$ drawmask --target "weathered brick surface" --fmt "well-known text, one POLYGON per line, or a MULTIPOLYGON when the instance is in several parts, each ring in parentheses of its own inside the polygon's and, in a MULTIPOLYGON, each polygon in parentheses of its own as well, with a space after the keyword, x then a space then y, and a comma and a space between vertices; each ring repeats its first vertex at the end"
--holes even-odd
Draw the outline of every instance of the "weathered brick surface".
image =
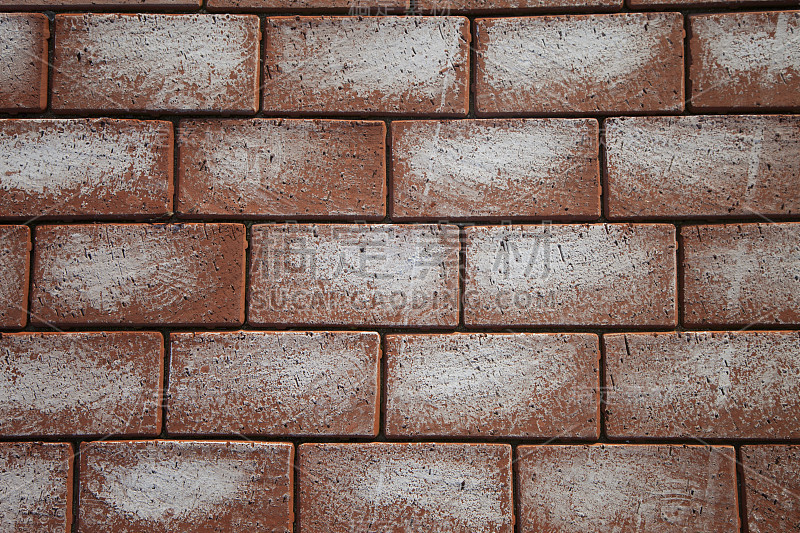
POLYGON ((195 532, 228 531, 289 532, 292 524, 293 460, 293 445, 289 443, 266 443, 209 441, 108 441, 86 443, 81 446, 79 522, 80 531, 88 533, 115 531, 126 533, 145 531, 195 532))
POLYGON ((746 499, 748 532, 755 533, 790 532, 800 530, 800 501, 797 496, 800 492, 800 481, 796 473, 800 470, 800 446, 764 445, 741 447, 742 475, 746 489, 746 499))
POLYGON ((56 35, 52 86, 52 107, 59 112, 76 111, 222 112, 251 113, 258 109, 258 70, 260 34, 258 17, 252 15, 98 14, 56 15, 56 35))
POLYGON ((263 111, 271 113, 322 113, 333 114, 350 113, 466 115, 468 106, 469 21, 462 17, 271 17, 266 20, 266 46, 264 60, 263 111))
POLYGON ((49 21, 44 14, 0 14, 0 54, 3 58, 3 66, 0 70, 0 112, 43 111, 47 106, 48 53, 49 21))
POLYGON ((0 328, 23 328, 27 321, 31 241, 30 230, 27 226, 0 225, 0 328))
POLYGON ((163 382, 163 337, 157 332, 88 332, 84 333, 24 333, 4 334, 0 339, 0 352, 6 356, 0 362, 0 435, 7 437, 24 436, 55 436, 123 434, 130 435, 157 435, 161 428, 161 394, 163 382))
POLYGON ((547 218, 552 219, 591 219, 600 216, 600 192, 598 158, 598 125, 596 119, 499 119, 493 120, 419 121, 398 121, 392 123, 392 140, 393 218, 398 220, 491 219, 547 218))
POLYGON ((635 10, 644 9, 658 9, 694 8, 703 7, 707 8, 711 7, 733 9, 740 9, 749 7, 756 9, 766 6, 792 5, 793 0, 626 0, 627 6, 635 10))
POLYGON ((189 8, 198 8, 203 0, 45 0, 0 0, 0 8, 7 9, 47 9, 60 8, 83 9, 89 10, 103 8, 107 9, 168 8, 174 9, 189 8))
POLYGON ((113 120, 109 119, 0 119, 0 216, 17 218, 100 217, 136 217, 164 215, 172 211, 173 182, 173 143, 172 124, 164 121, 113 120))
POLYGON ((596 334, 454 334, 428 334, 390 335, 386 337, 386 434, 393 436, 493 436, 598 438, 599 434, 599 348, 596 334))
POLYGON ((507 533, 513 532, 511 462, 511 446, 499 444, 432 444, 371 443, 367 444, 303 444, 298 447, 299 530, 303 533, 341 533, 355 531, 429 531, 507 533))
POLYGON ((237 11, 242 10, 253 11, 280 11, 303 12, 315 11, 319 12, 326 11, 345 11, 351 14, 364 16, 375 15, 384 15, 388 13, 401 13, 407 11, 410 6, 410 0, 276 0, 207 0, 207 8, 212 11, 237 11))
POLYGON ((256 225, 252 227, 249 308, 249 323, 255 325, 343 325, 452 327, 458 324, 458 270, 459 236, 457 227, 445 225, 256 225))
POLYGON ((385 216, 386 186, 385 123, 376 121, 311 120, 254 120, 193 120, 181 122, 178 132, 179 170, 179 212, 190 215, 229 216, 380 219, 385 216))
POLYGON ((693 109, 704 110, 755 109, 787 109, 800 110, 800 49, 797 38, 800 27, 800 11, 737 13, 694 15, 689 16, 689 72, 690 104, 693 109))
POLYGON ((684 226, 681 230, 683 258, 683 298, 684 322, 691 326, 715 325, 732 326, 800 324, 800 223, 776 223, 772 224, 738 224, 706 226, 684 226))
POLYGON ((525 113, 552 114, 574 113, 587 114, 661 112, 682 111, 684 104, 683 71, 683 17, 677 13, 626 14, 576 15, 483 19, 476 21, 476 63, 474 88, 477 112, 482 115, 525 113))
POLYGON ((715 332, 613 334, 604 336, 606 359, 606 430, 610 437, 675 438, 683 437, 744 439, 800 438, 800 333, 774 332, 715 332))
POLYGON ((573 10, 577 11, 610 10, 617 10, 621 8, 624 0, 418 0, 415 4, 417 9, 424 13, 438 14, 439 15, 453 13, 486 14, 495 13, 510 13, 522 11, 560 11, 573 10))
POLYGON ((231 326, 240 325, 244 319, 245 227, 238 224, 107 224, 89 225, 40 226, 36 228, 31 306, 32 323, 67 326, 104 324, 113 325, 176 325, 231 326))
POLYGON ((59 443, 6 442, 0 444, 0 527, 5 533, 30 533, 34 532, 69 533, 72 520, 73 474, 73 451, 71 443, 59 443))
POLYGON ((733 116, 640 117, 616 118, 605 120, 608 216, 613 219, 640 219, 658 217, 676 218, 742 216, 776 216, 797 214, 800 210, 800 117, 788 115, 768 116, 733 116))
POLYGON ((544 225, 521 226, 476 226, 466 228, 466 272, 464 302, 464 321, 469 326, 538 325, 671 326, 676 324, 676 271, 674 226, 661 224, 544 225))
POLYGON ((380 337, 376 332, 268 332, 243 331, 230 333, 180 333, 171 335, 168 426, 170 434, 355 435, 374 436, 378 433, 380 337))
POLYGON ((546 445, 542 446, 521 446, 517 449, 516 464, 520 504, 518 520, 521 532, 558 531, 671 532, 697 531, 739 532, 734 448, 725 446, 698 446, 600 445, 582 446, 546 445))

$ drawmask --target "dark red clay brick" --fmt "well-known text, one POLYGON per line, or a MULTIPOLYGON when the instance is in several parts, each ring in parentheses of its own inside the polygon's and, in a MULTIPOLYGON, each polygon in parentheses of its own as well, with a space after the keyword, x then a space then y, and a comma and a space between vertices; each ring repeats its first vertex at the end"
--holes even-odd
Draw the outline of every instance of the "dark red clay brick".
POLYGON ((600 191, 598 157, 598 125, 596 119, 498 119, 492 120, 416 121, 392 122, 392 173, 394 197, 393 216, 394 220, 501 219, 545 218, 550 219, 593 219, 600 216, 600 191))
POLYGON ((380 336, 375 332, 273 332, 241 331, 228 333, 180 333, 171 335, 169 386, 168 391, 168 429, 171 434, 307 435, 376 436, 379 428, 380 336))
POLYGON ((800 469, 800 446, 766 445, 749 445, 741 447, 742 473, 746 494, 748 529, 750 533, 769 533, 792 532, 800 530, 800 479, 797 474, 800 469))
POLYGON ((694 531, 739 532, 735 450, 730 446, 615 445, 539 445, 518 447, 516 459, 520 533, 548 531, 596 531, 642 533, 660 533, 694 531))
POLYGON ((30 230, 27 226, 0 225, 0 329, 23 328, 27 322, 31 241, 30 230))
POLYGON ((398 533, 416 531, 511 533, 513 529, 511 447, 503 444, 368 443, 364 444, 302 444, 298 447, 299 531, 303 533, 342 533, 354 531, 390 531, 398 533))
POLYGON ((52 106, 57 112, 108 111, 231 113, 254 113, 258 108, 259 19, 255 15, 159 14, 83 14, 79 15, 55 15, 56 38, 52 85, 52 106))
POLYGON ((70 443, 5 442, 0 445, 0 529, 5 533, 69 533, 72 519, 73 475, 73 449, 70 443))
POLYGON ((619 10, 623 4, 623 0, 418 0, 415 4, 416 9, 422 12, 437 15, 443 15, 453 13, 476 14, 511 13, 522 11, 593 11, 619 10))
POLYGON ((252 247, 250 272, 249 323, 256 326, 290 325, 455 327, 458 323, 458 272, 459 232, 455 225, 345 225, 271 224, 253 226, 251 230, 252 247))
POLYGON ((765 6, 796 5, 796 0, 626 0, 627 6, 634 10, 682 8, 697 8, 702 7, 707 8, 711 7, 733 9, 741 8, 745 6, 751 6, 755 9, 762 8, 765 6))
POLYGON ((245 227, 239 224, 106 224, 89 225, 40 226, 36 227, 32 292, 32 322, 44 325, 76 326, 87 325, 116 325, 139 326, 156 325, 239 326, 244 321, 245 227))
POLYGON ((314 11, 321 12, 332 11, 364 16, 375 15, 384 15, 388 13, 402 13, 408 11, 410 7, 410 0, 207 0, 207 8, 211 11, 237 11, 241 10, 254 11, 265 11, 278 12, 282 11, 301 12, 309 12, 314 11))
POLYGON ((268 113, 304 113, 349 114, 360 113, 464 116, 468 110, 468 85, 470 33, 468 19, 461 17, 416 17, 272 17, 267 19, 262 110, 268 113))
POLYGON ((674 226, 664 224, 621 224, 557 225, 474 226, 466 228, 466 256, 464 318, 466 325, 472 327, 491 327, 533 325, 542 326, 674 326, 676 322, 676 247, 674 226))
POLYGON ((683 293, 684 322, 691 326, 715 325, 730 326, 800 324, 800 223, 775 223, 771 224, 740 224, 704 226, 685 226, 681 229, 684 285, 683 293))
POLYGON ((787 115, 757 116, 709 116, 611 118, 605 121, 608 217, 613 219, 676 218, 702 218, 733 216, 776 216, 796 214, 800 209, 800 117, 787 115))
POLYGON ((0 112, 43 111, 47 106, 48 51, 49 21, 44 14, 9 14, 1 13, 0 18, 0 54, 3 58, 3 66, 0 70, 0 112))
POLYGON ((293 444, 287 443, 204 441, 122 441, 90 442, 81 445, 79 523, 80 531, 86 533, 165 531, 172 533, 199 533, 228 531, 267 532, 291 532, 293 517, 293 444))
POLYGON ((386 127, 383 122, 373 121, 266 119, 247 120, 194 120, 181 122, 178 132, 178 149, 180 158, 178 210, 183 214, 206 216, 238 216, 296 218, 347 218, 381 220, 386 214, 386 158, 385 149, 386 127))
POLYGON ((203 0, 45 0, 0 0, 0 8, 7 9, 13 8, 22 10, 31 9, 52 9, 63 8, 91 10, 101 8, 121 9, 152 8, 166 8, 170 9, 183 8, 199 8, 203 0))
POLYGON ((28 218, 47 219, 68 217, 85 218, 158 216, 171 213, 173 192, 173 135, 171 122, 103 119, 12 119, 0 121, 0 216, 19 219, 28 218))
POLYGON ((163 337, 156 332, 87 332, 83 333, 23 333, 3 334, 0 338, 0 352, 6 356, 0 362, 0 435, 7 437, 25 436, 124 435, 158 435, 161 429, 161 398, 163 383, 163 337))
POLYGON ((599 364, 600 354, 597 336, 593 334, 459 334, 440 334, 388 335, 386 339, 386 434, 392 436, 451 436, 460 437, 487 436, 599 438, 599 364))
POLYGON ((783 109, 800 110, 800 47, 797 42, 800 31, 800 11, 783 11, 781 12, 731 13, 689 16, 689 71, 690 107, 697 110, 756 110, 783 109))
POLYGON ((800 332, 713 332, 608 334, 604 336, 606 359, 606 433, 613 438, 652 438, 777 439, 800 438, 800 332))
POLYGON ((598 15, 575 15, 482 19, 476 20, 476 68, 474 90, 478 115, 501 115, 525 113, 546 114, 592 114, 670 112, 682 111, 684 106, 683 67, 683 19, 680 13, 625 13, 598 15))

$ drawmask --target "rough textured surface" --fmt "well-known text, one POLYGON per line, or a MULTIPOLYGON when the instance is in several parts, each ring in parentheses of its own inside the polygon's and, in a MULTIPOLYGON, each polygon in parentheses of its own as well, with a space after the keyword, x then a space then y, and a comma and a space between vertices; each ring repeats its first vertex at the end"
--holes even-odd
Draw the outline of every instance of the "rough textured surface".
POLYGON ((255 120, 230 120, 182 121, 178 130, 179 172, 179 212, 190 215, 229 216, 380 219, 385 216, 386 186, 385 123, 376 121, 310 120, 255 120))
POLYGON ((610 218, 631 218, 638 219, 658 217, 678 218, 736 216, 769 216, 797 214, 800 210, 800 117, 787 115, 773 116, 728 116, 641 117, 609 119, 605 121, 608 214, 610 218))
POLYGON ((4 8, 25 9, 42 9, 65 8, 77 9, 120 8, 128 9, 145 8, 198 8, 203 0, 45 0, 0 0, 0 7, 4 8))
POLYGON ((681 230, 684 286, 683 295, 684 321, 689 326, 713 325, 734 326, 800 324, 800 224, 795 223, 684 226, 681 230))
POLYGON ((319 435, 376 436, 378 431, 380 335, 370 332, 267 332, 244 331, 228 333, 180 333, 171 335, 168 413, 168 430, 172 434, 319 435))
POLYGON ((427 531, 509 533, 513 532, 511 462, 511 447, 507 445, 478 444, 408 444, 370 443, 366 444, 303 444, 298 447, 299 529, 301 533, 342 533, 354 531, 390 531, 394 532, 427 531))
POLYGON ((521 504, 518 518, 520 532, 529 533, 544 531, 572 532, 600 531, 611 533, 657 533, 695 531, 738 532, 739 521, 737 511, 735 453, 732 447, 621 445, 551 446, 520 446, 517 450, 518 487, 521 504))
POLYGON ((745 6, 752 6, 753 9, 768 8, 767 6, 775 6, 796 4, 795 0, 626 0, 626 4, 631 8, 636 10, 641 9, 655 9, 659 8, 668 9, 673 9, 683 7, 689 8, 706 7, 713 7, 734 9, 738 8, 741 9, 745 6))
POLYGON ((266 112, 281 113, 353 113, 466 115, 468 106, 469 20, 461 17, 273 17, 267 19, 262 109, 266 112))
POLYGON ((689 16, 689 84, 692 108, 716 110, 737 109, 787 109, 800 110, 800 47, 797 42, 800 37, 800 11, 781 12, 735 13, 689 16))
POLYGON ((603 10, 617 10, 621 8, 624 0, 419 0, 415 2, 416 9, 422 12, 437 15, 456 13, 482 14, 527 11, 552 11, 573 10, 580 11, 603 10))
POLYGON ((577 15, 484 19, 476 21, 476 68, 474 89, 478 114, 486 115, 524 113, 558 114, 563 113, 601 114, 682 111, 684 104, 683 71, 683 22, 680 13, 656 13, 648 14, 626 13, 602 15, 577 15))
POLYGON ((41 226, 36 228, 31 306, 32 322, 39 324, 74 325, 109 324, 138 325, 161 324, 180 325, 231 326, 240 325, 244 320, 245 227, 238 224, 180 224, 158 225, 132 224, 41 226))
POLYGON ((417 335, 387 335, 386 340, 386 434, 393 436, 492 436, 597 438, 599 434, 599 349, 597 336, 593 334, 459 334, 417 335))
POLYGON ((72 445, 65 443, 44 443, 9 442, 0 444, 0 530, 6 533, 69 533, 72 520, 73 464, 73 452, 72 445))
POLYGON ((0 122, 0 216, 20 218, 93 217, 136 217, 164 215, 171 212, 173 191, 173 136, 171 122, 103 119, 13 119, 0 122))
POLYGON ((800 332, 690 332, 675 333, 612 334, 604 336, 606 359, 606 430, 610 437, 675 438, 685 437, 743 439, 800 438, 800 332))
POLYGON ((83 15, 56 15, 56 37, 52 86, 52 107, 58 111, 136 111, 253 113, 258 109, 259 18, 251 15, 85 14, 83 15))
POLYGON ((27 322, 31 241, 30 229, 25 226, 0 225, 0 328, 23 328, 27 322))
POLYGON ((49 22, 44 14, 9 14, 1 13, 0 18, 0 54, 3 58, 3 63, 0 69, 0 112, 41 111, 47 107, 48 52, 49 22))
POLYGON ((161 429, 161 399, 163 380, 163 339, 160 333, 142 332, 28 333, 5 334, 0 337, 0 406, 0 435, 5 437, 26 436, 55 436, 124 434, 129 435, 158 435, 161 429))
POLYGON ((79 528, 84 533, 163 531, 174 533, 234 531, 290 533, 292 521, 292 496, 293 444, 287 443, 224 442, 220 441, 120 441, 86 443, 81 446, 79 528))
POLYGON ((800 482, 796 473, 800 470, 800 446, 760 445, 741 447, 742 474, 746 488, 746 501, 749 533, 768 533, 800 531, 800 482))
POLYGON ((344 325, 450 327, 458 324, 458 271, 459 235, 457 227, 444 225, 256 225, 251 228, 251 248, 249 322, 254 325, 344 325))
POLYGON ((676 324, 676 286, 675 231, 673 226, 662 224, 634 224, 554 225, 543 224, 523 226, 479 226, 466 228, 466 268, 464 321, 469 326, 535 325, 672 326, 676 324))
POLYGON ((212 11, 242 10, 271 11, 290 11, 295 12, 318 11, 346 11, 350 14, 366 16, 373 15, 384 15, 388 13, 406 12, 410 6, 410 0, 207 0, 207 8, 212 11))
POLYGON ((392 123, 392 169, 394 200, 393 219, 514 219, 538 217, 552 219, 591 219, 600 216, 600 192, 598 158, 598 125, 595 119, 500 119, 494 120, 420 121, 398 121, 392 123))

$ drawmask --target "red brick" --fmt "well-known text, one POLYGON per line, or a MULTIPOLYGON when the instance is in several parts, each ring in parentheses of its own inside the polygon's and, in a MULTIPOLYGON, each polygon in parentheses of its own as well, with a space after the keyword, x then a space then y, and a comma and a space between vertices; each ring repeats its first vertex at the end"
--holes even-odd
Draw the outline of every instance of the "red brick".
POLYGON ((627 0, 626 3, 630 8, 635 10, 646 9, 655 9, 660 8, 665 9, 685 7, 687 8, 706 7, 710 7, 734 9, 740 9, 744 6, 752 6, 757 9, 762 6, 777 5, 791 5, 796 0, 627 0))
POLYGON ((484 19, 476 20, 477 29, 475 91, 477 111, 480 115, 527 113, 550 114, 576 113, 581 114, 667 112, 684 110, 683 71, 683 22, 680 13, 625 13, 601 15, 577 15, 484 19))
POLYGON ((113 120, 108 119, 34 119, 30 120, 0 120, 0 207, 3 217, 47 219, 61 217, 134 217, 164 215, 172 211, 173 151, 172 123, 163 121, 113 120))
POLYGON ((180 224, 158 225, 136 224, 41 226, 36 228, 31 321, 38 324, 75 325, 174 325, 233 326, 242 324, 244 319, 245 227, 238 224, 180 224))
POLYGON ((90 10, 100 8, 122 9, 151 8, 199 8, 203 0, 45 0, 0 0, 0 6, 4 9, 45 9, 49 10, 61 8, 80 9, 90 10))
POLYGON ((271 332, 241 331, 220 333, 180 333, 171 335, 168 428, 170 433, 183 434, 311 435, 374 436, 378 434, 380 338, 377 333, 361 332, 271 332))
POLYGON ((600 192, 598 158, 598 125, 595 119, 500 119, 494 120, 420 121, 392 122, 392 170, 394 195, 393 216, 394 220, 493 219, 518 219, 542 217, 552 219, 592 219, 600 216, 600 192))
POLYGON ((800 173, 800 117, 786 115, 778 116, 700 116, 613 118, 605 121, 608 215, 612 219, 641 219, 649 217, 686 218, 692 217, 757 216, 775 216, 796 214, 800 209, 797 178, 800 173))
POLYGON ((800 223, 776 223, 772 224, 748 224, 701 226, 684 226, 681 230, 683 261, 683 304, 685 324, 694 326, 709 325, 732 326, 800 324, 800 223))
POLYGON ((263 95, 263 110, 272 113, 312 113, 343 114, 353 113, 466 115, 468 109, 469 21, 462 17, 272 17, 267 19, 263 95))
POLYGON ((30 230, 27 226, 20 226, 2 225, 0 229, 0 270, 0 328, 21 328, 26 325, 28 309, 28 293, 31 243, 30 230))
POLYGON ((49 21, 44 14, 0 14, 0 53, 4 59, 0 77, 0 112, 41 111, 47 107, 48 53, 49 21))
POLYGON ((774 332, 709 332, 614 334, 604 336, 606 359, 606 432, 613 438, 678 438, 682 437, 740 439, 800 438, 800 334, 796 332, 774 332))
POLYGON ((252 243, 250 280, 249 323, 255 325, 335 325, 452 327, 458 324, 458 263, 459 243, 457 227, 445 225, 301 225, 256 225, 252 227, 252 243))
POLYGON ((73 456, 72 444, 61 443, 7 442, 0 444, 0 477, 3 481, 0 485, 0 529, 6 533, 31 533, 36 532, 69 533, 72 520, 73 456))
POLYGON ((202 441, 109 441, 85 443, 81 446, 79 528, 81 532, 94 533, 113 531, 124 533, 147 531, 168 531, 172 533, 226 531, 287 532, 292 528, 293 461, 293 445, 289 443, 202 441))
POLYGON ((52 94, 52 107, 59 112, 82 111, 138 111, 161 112, 251 113, 258 109, 258 52, 260 40, 259 19, 254 15, 157 14, 84 14, 80 15, 57 15, 52 94))
POLYGON ((385 215, 386 192, 385 123, 376 121, 312 120, 195 120, 182 122, 178 130, 179 170, 179 211, 185 214, 207 216, 263 216, 287 218, 349 218, 381 220, 385 215))
POLYGON ((597 336, 592 334, 486 334, 392 335, 386 336, 386 434, 392 436, 490 436, 599 438, 599 349, 597 336))
POLYGON ((507 533, 513 532, 511 462, 511 447, 503 444, 482 444, 369 443, 365 444, 303 444, 298 447, 299 529, 302 533, 339 533, 355 531, 427 531, 507 533))
POLYGON ((689 16, 689 87, 691 108, 699 110, 760 109, 785 109, 800 110, 800 47, 797 42, 797 36, 800 31, 800 11, 734 13, 689 16))
POLYGON ((517 450, 517 480, 520 500, 519 531, 525 533, 537 531, 602 531, 661 532, 714 531, 720 533, 739 532, 734 448, 728 446, 614 445, 550 445, 546 446, 520 446, 517 450))
POLYGON ((384 15, 388 13, 402 13, 408 11, 410 7, 410 0, 207 0, 207 8, 212 11, 228 11, 232 10, 265 11, 275 12, 288 11, 294 12, 327 11, 345 11, 353 15, 384 15))
POLYGON ((800 483, 797 473, 800 469, 800 446, 764 445, 742 446, 741 453, 743 482, 746 489, 745 498, 747 509, 748 532, 755 533, 791 532, 800 529, 800 483))
POLYGON ((88 332, 84 333, 23 333, 5 334, 0 337, 0 351, 6 355, 0 363, 0 435, 12 437, 20 436, 129 435, 158 435, 161 429, 161 392, 163 381, 163 339, 159 333, 145 332, 88 332))
POLYGON ((523 11, 564 11, 619 10, 623 4, 623 0, 418 0, 415 4, 416 9, 424 13, 439 15, 454 13, 477 14, 512 13, 523 11))
POLYGON ((676 286, 675 231, 671 224, 633 224, 555 225, 544 224, 521 226, 476 226, 466 228, 466 268, 464 321, 469 326, 500 326, 539 325, 562 326, 674 326, 676 322, 676 286))

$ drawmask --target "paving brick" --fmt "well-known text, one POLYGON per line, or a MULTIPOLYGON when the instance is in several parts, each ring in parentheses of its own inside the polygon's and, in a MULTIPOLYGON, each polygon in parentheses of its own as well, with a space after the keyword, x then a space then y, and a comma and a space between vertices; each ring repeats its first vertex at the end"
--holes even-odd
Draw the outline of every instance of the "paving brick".
POLYGON ((31 308, 32 322, 39 324, 69 326, 102 324, 135 326, 160 325, 237 326, 244 321, 245 227, 238 224, 107 224, 89 225, 40 226, 36 228, 31 308))
POLYGON ((742 475, 745 487, 748 527, 750 533, 790 532, 800 530, 800 484, 797 473, 800 468, 800 446, 766 445, 751 445, 741 447, 742 475))
POLYGON ((31 243, 30 230, 27 226, 5 225, 0 225, 0 328, 23 328, 27 322, 31 243))
POLYGON ((511 446, 499 444, 445 444, 370 443, 366 444, 303 444, 298 447, 299 526, 302 533, 340 533, 354 531, 429 531, 507 533, 513 531, 511 460, 511 446))
POLYGON ((7 9, 45 9, 49 10, 61 8, 78 9, 84 9, 88 10, 102 8, 110 9, 165 8, 171 9, 190 8, 199 8, 203 0, 0 0, 0 8, 7 9))
POLYGON ((452 13, 479 14, 508 13, 514 14, 523 11, 527 12, 534 11, 564 11, 619 10, 623 4, 623 0, 418 0, 415 4, 416 9, 422 12, 437 15, 448 15, 452 13))
POLYGON ((637 10, 644 9, 697 8, 701 7, 708 8, 712 7, 717 8, 740 9, 746 6, 757 9, 763 6, 792 5, 793 0, 627 0, 626 3, 631 9, 637 10))
POLYGON ((347 218, 381 220, 386 214, 386 184, 385 123, 375 121, 312 120, 254 120, 191 120, 181 122, 178 132, 179 170, 179 211, 184 214, 206 216, 239 216, 297 218, 347 218))
POLYGON ((410 7, 410 0, 207 0, 207 8, 212 11, 226 11, 235 10, 282 12, 280 11, 307 12, 344 11, 351 15, 369 16, 374 15, 385 15, 389 13, 400 13, 407 12, 410 7))
POLYGON ((683 297, 684 323, 693 326, 713 325, 726 326, 800 324, 800 223, 776 223, 772 224, 736 224, 705 226, 684 226, 681 230, 683 262, 683 297))
POLYGON ((0 13, 0 53, 4 59, 3 67, 0 71, 0 112, 43 111, 47 106, 48 51, 49 21, 44 14, 12 14, 0 13))
POLYGON ((392 123, 392 179, 394 195, 392 216, 394 220, 499 219, 545 218, 550 219, 592 219, 600 216, 600 190, 598 160, 598 125, 596 119, 499 119, 495 120, 397 121, 392 123))
POLYGON ((218 531, 290 532, 293 518, 293 445, 289 443, 202 441, 108 441, 86 443, 81 446, 79 524, 80 531, 90 533, 113 531, 128 533, 144 531, 168 531, 172 533, 218 531))
POLYGON ((377 436, 379 423, 380 335, 368 332, 270 332, 243 331, 227 333, 179 333, 171 335, 168 418, 168 430, 172 434, 318 435, 377 436))

